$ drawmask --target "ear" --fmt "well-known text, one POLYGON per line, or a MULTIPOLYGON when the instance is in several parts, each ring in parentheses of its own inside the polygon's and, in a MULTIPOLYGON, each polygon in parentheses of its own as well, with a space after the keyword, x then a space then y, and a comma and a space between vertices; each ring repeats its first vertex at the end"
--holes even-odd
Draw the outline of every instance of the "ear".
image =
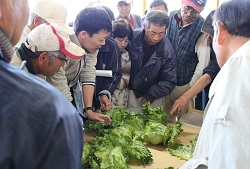
POLYGON ((77 35, 81 38, 79 39, 85 39, 88 35, 88 33, 84 30, 82 31, 77 35))
POLYGON ((43 19, 41 17, 37 16, 36 16, 33 21, 33 22, 35 26, 36 27, 40 25, 41 24, 43 24, 43 19))
POLYGON ((38 60, 39 65, 42 65, 46 63, 49 58, 47 56, 47 52, 43 52, 39 55, 38 60))
POLYGON ((219 45, 223 45, 222 44, 227 42, 228 31, 227 30, 225 26, 220 22, 216 22, 215 25, 216 23, 217 31, 217 40, 219 45))

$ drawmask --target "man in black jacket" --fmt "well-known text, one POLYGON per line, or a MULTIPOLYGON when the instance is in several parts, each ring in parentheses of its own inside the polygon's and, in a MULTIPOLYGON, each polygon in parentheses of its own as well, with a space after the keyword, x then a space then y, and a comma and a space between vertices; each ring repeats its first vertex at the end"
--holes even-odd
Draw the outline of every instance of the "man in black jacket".
MULTIPOLYGON (((105 45, 102 46, 99 50, 97 57, 96 70, 108 70, 112 72, 112 77, 109 77, 97 76, 96 79, 95 91, 93 101, 93 107, 96 109, 106 110, 110 110, 112 108, 111 97, 112 96, 115 89, 121 78, 121 54, 119 48, 116 43, 112 37, 108 37, 105 41, 105 45)), ((106 6, 102 6, 106 11, 110 18, 113 23, 115 19, 114 15, 111 9, 106 6)))
POLYGON ((121 78, 121 54, 119 49, 113 38, 109 37, 105 42, 105 45, 100 48, 98 53, 97 58, 96 70, 108 70, 112 71, 112 77, 105 77, 97 76, 96 79, 95 92, 93 102, 93 107, 95 107, 95 109, 108 110, 112 108, 111 100, 111 96, 116 88, 116 87, 119 82, 121 78))
POLYGON ((147 14, 144 24, 144 29, 140 30, 134 31, 134 35, 133 39, 129 45, 128 49, 131 60, 131 68, 129 86, 130 91, 129 98, 129 107, 140 107, 149 100, 152 107, 164 106, 164 101, 163 97, 170 94, 176 85, 176 74, 175 53, 173 48, 167 37, 165 36, 166 30, 169 22, 169 18, 166 12, 158 11, 152 11, 147 14))

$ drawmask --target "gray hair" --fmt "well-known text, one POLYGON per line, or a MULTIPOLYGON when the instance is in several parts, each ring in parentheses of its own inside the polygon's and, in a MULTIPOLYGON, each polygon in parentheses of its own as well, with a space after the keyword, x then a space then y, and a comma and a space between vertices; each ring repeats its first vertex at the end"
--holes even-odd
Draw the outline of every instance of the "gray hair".
POLYGON ((247 0, 233 0, 229 1, 225 1, 215 12, 214 17, 214 24, 218 21, 222 23, 226 28, 228 32, 232 35, 249 38, 250 36, 250 14, 249 16, 250 2, 247 0))
POLYGON ((151 24, 162 27, 162 26, 166 26, 166 30, 168 28, 169 24, 169 17, 167 13, 162 11, 156 10, 152 10, 154 11, 151 11, 146 15, 144 25, 145 23, 146 28, 149 28, 151 24))
POLYGON ((47 52, 50 57, 50 66, 52 64, 61 53, 60 51, 50 51, 48 52, 47 52))
POLYGON ((29 22, 27 23, 31 24, 34 20, 37 16, 38 17, 42 19, 43 23, 46 23, 46 20, 42 18, 33 12, 31 12, 29 16, 29 22))

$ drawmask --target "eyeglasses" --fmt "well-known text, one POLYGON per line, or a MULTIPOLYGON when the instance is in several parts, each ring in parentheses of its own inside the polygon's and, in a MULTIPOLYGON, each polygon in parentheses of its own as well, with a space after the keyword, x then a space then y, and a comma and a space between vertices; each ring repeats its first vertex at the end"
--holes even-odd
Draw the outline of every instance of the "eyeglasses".
POLYGON ((190 10, 190 14, 193 16, 196 16, 200 14, 201 13, 197 12, 194 8, 190 6, 186 6, 182 5, 182 9, 184 13, 188 13, 190 10))
POLYGON ((63 58, 59 57, 57 57, 58 59, 62 61, 66 62, 70 59, 67 57, 63 58))
POLYGON ((67 57, 63 58, 58 56, 62 54, 62 53, 58 51, 54 51, 56 52, 47 52, 49 56, 52 56, 59 59, 60 60, 64 62, 66 62, 70 59, 67 57))

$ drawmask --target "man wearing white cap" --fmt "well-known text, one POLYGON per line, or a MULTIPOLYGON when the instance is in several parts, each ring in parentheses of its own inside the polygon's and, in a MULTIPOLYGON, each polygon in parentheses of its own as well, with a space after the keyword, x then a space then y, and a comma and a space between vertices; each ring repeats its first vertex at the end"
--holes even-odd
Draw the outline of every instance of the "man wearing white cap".
POLYGON ((19 67, 22 63, 22 61, 26 61, 26 67, 23 68, 34 75, 41 74, 44 79, 46 78, 43 76, 52 76, 59 71, 60 67, 64 66, 65 62, 67 62, 68 58, 69 57, 74 59, 78 59, 82 58, 85 52, 82 48, 71 42, 67 33, 58 26, 53 26, 48 23, 37 26, 28 34, 27 39, 16 51, 16 55, 11 59, 11 64, 19 67))
MULTIPOLYGON (((0 3, 0 89, 0 134, 1 141, 0 148, 0 169, 7 169, 15 168, 24 169, 82 169, 81 162, 83 144, 82 129, 81 121, 75 108, 65 98, 63 94, 40 78, 15 68, 8 63, 14 52, 13 46, 17 43, 28 20, 28 0, 1 0, 0 3)), ((64 48, 71 51, 68 47, 64 48)))
POLYGON ((131 0, 118 0, 117 2, 117 6, 119 14, 119 16, 115 19, 117 20, 121 20, 119 19, 126 20, 130 23, 130 24, 133 29, 136 28, 141 28, 142 26, 141 22, 141 18, 140 16, 135 14, 131 14, 131 4, 134 2, 131 0))
MULTIPOLYGON (((86 86, 92 85, 92 83, 88 83, 94 79, 95 79, 95 70, 96 58, 89 54, 79 59, 69 59, 61 69, 53 76, 47 76, 46 80, 53 85, 65 95, 69 101, 73 101, 73 96, 70 90, 74 85, 75 87, 80 76, 81 80, 80 82, 86 86)), ((43 23, 48 22, 52 25, 57 25, 61 27, 68 34, 71 41, 79 46, 81 46, 78 41, 73 29, 66 24, 67 13, 67 9, 63 3, 59 0, 36 0, 32 7, 32 12, 30 16, 30 23, 26 27, 23 33, 24 38, 19 41, 25 42, 25 32, 27 34, 38 25, 43 23)), ((106 121, 102 119, 103 118, 108 119, 106 122, 109 123, 111 119, 105 115, 96 113, 89 118, 97 121, 106 121), (98 118, 101 116, 102 118, 98 118)), ((93 97, 89 96, 90 95, 85 94, 85 98, 83 95, 83 101, 84 103, 88 102, 92 103, 93 97)), ((81 110, 83 109, 82 103, 80 106, 76 105, 80 114, 82 114, 81 110)))
MULTIPOLYGON (((199 15, 205 6, 207 0, 182 0, 181 8, 180 10, 172 11, 170 14, 170 22, 167 33, 167 36, 172 44, 176 53, 177 75, 177 85, 170 95, 166 97, 167 101, 167 110, 169 111, 173 105, 174 102, 184 93, 192 87, 195 82, 201 77, 203 73, 203 69, 207 66, 210 60, 210 45, 207 40, 205 33, 201 33, 201 28, 205 20, 199 15)), ((194 108, 194 99, 192 99, 187 105, 183 112, 180 115, 186 112, 190 108, 194 108)))
POLYGON ((37 26, 44 23, 48 22, 59 25, 61 27, 70 35, 74 34, 74 32, 66 23, 67 13, 67 9, 66 7, 61 1, 57 0, 37 0, 35 1, 34 1, 32 6, 28 24, 25 27, 20 40, 16 46, 19 47, 22 42, 24 42, 28 34, 37 26))

